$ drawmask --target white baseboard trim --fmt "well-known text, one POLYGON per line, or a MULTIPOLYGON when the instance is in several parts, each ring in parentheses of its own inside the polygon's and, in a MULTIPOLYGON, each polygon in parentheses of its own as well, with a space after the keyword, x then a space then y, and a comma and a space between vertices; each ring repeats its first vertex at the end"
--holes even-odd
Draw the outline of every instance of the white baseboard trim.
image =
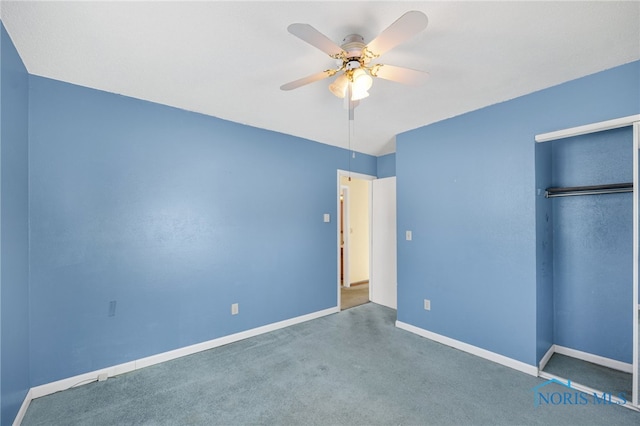
POLYGON ((472 345, 441 335, 426 330, 400 321, 396 321, 396 327, 411 332, 420 336, 471 354, 508 367, 525 373, 534 376, 538 377, 538 369, 537 367, 472 345))
POLYGON ((29 389, 21 406, 12 424, 14 426, 20 426, 23 420, 31 401, 33 398, 31 389, 29 389))
MULTIPOLYGON (((338 307, 331 308, 263 326, 196 344, 113 366, 56 381, 31 388, 28 394, 29 402, 33 399, 68 389, 72 387, 97 381, 99 376, 106 377, 111 377, 182 357, 218 347, 280 329, 336 313, 340 311, 338 307)), ((29 404, 25 399, 26 404, 24 412, 29 404)))
POLYGON ((543 370, 550 359, 555 352, 555 345, 551 345, 551 346, 545 354, 540 361, 539 366, 539 371, 543 370))
POLYGON ((604 357, 581 351, 557 345, 553 345, 554 352, 563 355, 571 357, 617 370, 627 373, 632 373, 633 369, 633 364, 627 363, 604 357))

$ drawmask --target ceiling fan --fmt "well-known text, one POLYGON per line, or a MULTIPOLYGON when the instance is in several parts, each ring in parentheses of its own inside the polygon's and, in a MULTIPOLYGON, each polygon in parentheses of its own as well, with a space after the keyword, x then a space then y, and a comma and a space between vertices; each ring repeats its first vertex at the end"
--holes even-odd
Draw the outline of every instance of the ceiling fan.
POLYGON ((333 94, 348 101, 350 109, 362 99, 369 96, 369 90, 375 77, 411 85, 418 85, 424 82, 429 74, 425 72, 412 69, 379 63, 371 64, 371 61, 425 29, 428 23, 427 15, 419 11, 409 11, 399 18, 368 44, 364 43, 363 37, 357 34, 347 35, 339 46, 309 24, 294 23, 288 26, 288 31, 299 38, 326 53, 332 58, 338 60, 338 68, 325 70, 280 86, 281 90, 290 90, 340 74, 328 88, 333 94))

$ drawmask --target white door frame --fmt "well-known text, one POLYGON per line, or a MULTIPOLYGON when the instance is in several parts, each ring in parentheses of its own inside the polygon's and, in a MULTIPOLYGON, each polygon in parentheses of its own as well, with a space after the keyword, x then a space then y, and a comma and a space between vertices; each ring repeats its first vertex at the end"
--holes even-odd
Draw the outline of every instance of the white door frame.
MULTIPOLYGON (((350 245, 350 232, 347 231, 350 229, 350 199, 349 186, 344 185, 340 185, 340 192, 343 196, 342 203, 342 207, 339 212, 338 220, 338 229, 340 229, 340 222, 342 222, 342 239, 343 243, 342 250, 342 283, 344 287, 350 287, 349 249, 350 245)), ((340 249, 340 240, 338 242, 339 251, 340 249)), ((338 237, 340 239, 340 233, 339 232, 338 237)))
MULTIPOLYGON (((340 266, 340 219, 339 215, 341 214, 340 207, 340 193, 341 189, 340 176, 372 181, 378 178, 375 176, 337 169, 337 178, 336 201, 337 205, 336 210, 338 213, 338 219, 336 222, 336 232, 337 236, 336 241, 336 245, 337 249, 336 254, 337 264, 336 262, 337 304, 337 309, 341 309, 340 266)), ((371 234, 372 229, 371 226, 372 222, 370 219, 369 224, 369 277, 371 277, 371 265, 372 241, 373 237, 371 234)), ((368 204, 369 213, 372 211, 372 185, 369 185, 368 204)), ((369 299, 371 299, 371 282, 370 280, 369 291, 369 299)), ((348 264, 345 270, 345 276, 348 269, 348 264)), ((344 279, 348 280, 348 276, 344 279)))

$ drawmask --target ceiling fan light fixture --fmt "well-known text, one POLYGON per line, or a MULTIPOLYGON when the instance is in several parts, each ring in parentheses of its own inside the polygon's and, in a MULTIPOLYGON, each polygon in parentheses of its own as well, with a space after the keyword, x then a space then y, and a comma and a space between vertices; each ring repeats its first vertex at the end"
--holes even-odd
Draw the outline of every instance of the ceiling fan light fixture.
POLYGON ((354 70, 352 78, 353 88, 354 92, 366 92, 371 88, 373 81, 372 77, 366 72, 361 68, 354 70))
POLYGON ((351 101, 358 101, 363 99, 369 96, 369 95, 368 91, 364 90, 356 90, 354 89, 352 93, 351 101))
POLYGON ((373 81, 371 76, 367 72, 360 68, 355 70, 352 75, 351 89, 352 95, 350 99, 354 101, 363 99, 369 96, 368 90, 371 88, 373 81))
POLYGON ((345 98, 347 87, 349 83, 348 79, 345 74, 341 74, 341 75, 337 77, 335 81, 329 86, 329 90, 336 96, 340 98, 345 98))
POLYGON ((428 73, 407 68, 378 64, 372 66, 368 65, 372 59, 376 58, 425 29, 429 20, 423 12, 414 10, 406 13, 400 17, 369 43, 365 45, 363 37, 357 34, 351 34, 345 37, 341 46, 334 43, 326 36, 310 25, 298 23, 291 24, 287 28, 289 32, 302 40, 323 51, 336 61, 337 68, 324 71, 291 82, 281 86, 281 90, 291 90, 341 73, 329 87, 330 91, 336 96, 342 99, 349 98, 350 102, 367 97, 369 89, 372 85, 373 77, 379 77, 383 79, 408 84, 418 85, 422 83, 428 73), (352 97, 347 95, 347 89, 351 90, 352 97))

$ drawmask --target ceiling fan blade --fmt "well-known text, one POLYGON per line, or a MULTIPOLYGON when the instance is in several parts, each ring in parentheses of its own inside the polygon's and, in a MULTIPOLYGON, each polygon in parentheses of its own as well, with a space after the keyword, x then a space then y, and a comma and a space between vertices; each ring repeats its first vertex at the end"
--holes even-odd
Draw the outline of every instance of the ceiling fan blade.
POLYGON ((294 23, 288 26, 288 31, 299 38, 331 56, 341 55, 342 48, 336 44, 309 24, 294 23))
POLYGON ((389 65, 376 64, 373 68, 372 75, 380 78, 405 84, 417 86, 423 84, 429 76, 429 73, 417 70, 389 65))
POLYGON ((326 70, 297 80, 287 83, 281 86, 280 89, 285 91, 292 90, 305 85, 327 78, 335 74, 335 70, 326 70))
POLYGON ((409 11, 399 18, 387 28, 377 37, 367 45, 368 50, 377 55, 381 55, 401 43, 417 34, 426 28, 428 23, 428 18, 423 12, 417 11, 409 11))

